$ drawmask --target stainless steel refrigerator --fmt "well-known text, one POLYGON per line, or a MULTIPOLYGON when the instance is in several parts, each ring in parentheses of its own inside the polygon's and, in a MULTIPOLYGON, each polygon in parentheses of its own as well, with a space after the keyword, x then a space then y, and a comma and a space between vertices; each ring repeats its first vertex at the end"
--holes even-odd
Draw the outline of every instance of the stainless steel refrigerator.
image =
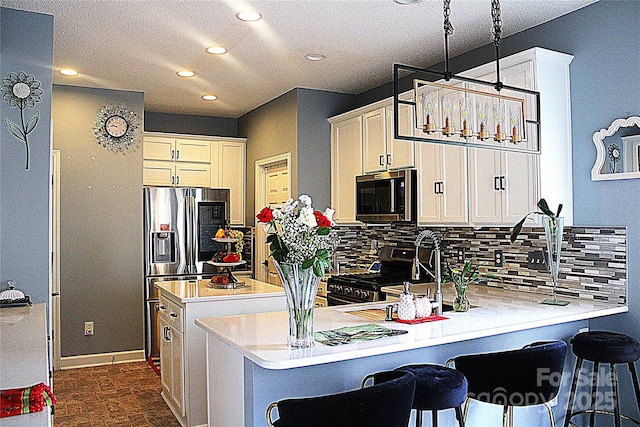
POLYGON ((205 263, 217 252, 226 250, 226 244, 213 241, 215 234, 219 228, 224 228, 229 223, 229 190, 225 189, 148 187, 144 189, 145 318, 145 340, 147 357, 154 359, 159 357, 160 332, 158 314, 159 294, 153 283, 158 281, 203 279, 210 278, 216 271, 215 267, 205 263))

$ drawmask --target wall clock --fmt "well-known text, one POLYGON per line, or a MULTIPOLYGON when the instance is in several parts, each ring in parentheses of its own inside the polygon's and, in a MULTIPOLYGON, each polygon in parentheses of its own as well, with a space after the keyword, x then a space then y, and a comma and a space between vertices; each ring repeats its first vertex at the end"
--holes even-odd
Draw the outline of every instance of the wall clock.
POLYGON ((108 150, 123 153, 136 143, 137 138, 139 134, 139 125, 137 115, 128 108, 123 105, 118 106, 114 105, 108 105, 101 109, 95 119, 95 123, 94 132, 97 138, 97 142, 108 150))

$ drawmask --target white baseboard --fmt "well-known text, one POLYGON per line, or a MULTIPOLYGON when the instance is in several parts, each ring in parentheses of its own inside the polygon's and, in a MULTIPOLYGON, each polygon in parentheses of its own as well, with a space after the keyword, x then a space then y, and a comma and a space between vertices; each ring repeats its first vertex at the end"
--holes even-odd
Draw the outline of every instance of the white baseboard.
POLYGON ((113 364, 122 363, 143 361, 146 360, 144 350, 135 350, 129 351, 108 353, 92 354, 75 356, 61 357, 60 360, 60 369, 69 369, 87 367, 113 364))

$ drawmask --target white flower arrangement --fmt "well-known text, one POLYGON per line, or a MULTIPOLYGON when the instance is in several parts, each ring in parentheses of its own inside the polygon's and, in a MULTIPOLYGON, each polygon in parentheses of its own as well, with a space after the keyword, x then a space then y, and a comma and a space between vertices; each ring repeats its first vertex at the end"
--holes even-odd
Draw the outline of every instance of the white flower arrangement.
POLYGON ((264 207, 256 217, 263 224, 268 235, 267 241, 270 245, 271 256, 278 262, 302 264, 303 269, 312 268, 316 276, 323 277, 325 269, 330 267, 330 257, 336 246, 336 239, 330 228, 335 224, 332 219, 335 211, 328 207, 323 213, 313 209, 311 197, 307 195, 301 195, 298 200, 289 199, 284 206, 264 207))

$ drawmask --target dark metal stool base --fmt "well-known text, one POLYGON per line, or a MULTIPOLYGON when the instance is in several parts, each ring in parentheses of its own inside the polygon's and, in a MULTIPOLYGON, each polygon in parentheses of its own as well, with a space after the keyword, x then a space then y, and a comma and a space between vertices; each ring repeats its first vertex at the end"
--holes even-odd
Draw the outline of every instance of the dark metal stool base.
MULTIPOLYGON (((606 415, 615 416, 614 412, 599 410, 581 410, 583 411, 573 412, 569 419, 568 424, 573 427, 581 427, 576 424, 571 419, 575 416, 583 414, 602 414, 606 415)), ((640 426, 640 421, 634 419, 630 417, 620 413, 619 417, 625 420, 633 423, 640 426)))

